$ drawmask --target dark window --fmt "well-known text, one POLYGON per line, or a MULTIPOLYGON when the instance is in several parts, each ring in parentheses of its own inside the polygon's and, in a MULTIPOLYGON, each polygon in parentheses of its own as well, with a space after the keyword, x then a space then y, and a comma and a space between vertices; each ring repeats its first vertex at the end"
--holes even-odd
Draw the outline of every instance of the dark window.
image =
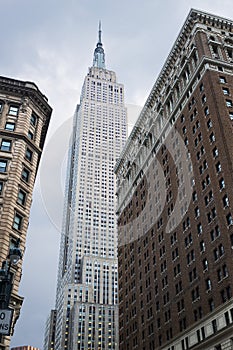
POLYGON ((204 86, 202 82, 199 88, 200 90, 201 93, 204 89, 204 86))
POLYGON ((31 125, 35 126, 36 124, 37 118, 35 114, 33 112, 32 114, 30 120, 31 125))
POLYGON ((229 89, 224 87, 225 88, 222 88, 224 96, 225 95, 229 95, 229 89))
POLYGON ((223 204, 224 207, 228 207, 229 205, 229 200, 227 195, 226 195, 222 198, 223 204))
POLYGON ((216 165, 216 169, 217 173, 221 172, 222 168, 221 169, 221 164, 219 161, 216 165))
POLYGON ((16 230, 21 230, 22 226, 22 222, 23 220, 22 216, 17 213, 16 212, 13 223, 13 228, 18 229, 16 230))
POLYGON ((210 311, 213 311, 214 309, 214 302, 212 298, 210 300, 209 298, 208 304, 209 302, 209 307, 210 311))
POLYGON ((232 107, 233 105, 232 100, 226 100, 226 106, 228 107, 232 107))
POLYGON ((232 233, 230 237, 231 243, 231 247, 233 247, 233 235, 232 233))
POLYGON ((26 193, 20 189, 18 193, 18 197, 17 202, 22 205, 24 205, 26 200, 26 193))
POLYGON ((217 157, 219 153, 218 154, 218 149, 219 148, 215 147, 212 152, 213 153, 213 157, 216 158, 217 157))
POLYGON ((207 99, 206 100, 206 95, 203 95, 202 98, 202 103, 205 103, 207 99))
POLYGON ((11 115, 16 116, 18 115, 19 107, 14 105, 10 105, 8 113, 11 115))
POLYGON ((7 161, 5 160, 0 160, 0 173, 2 173, 6 172, 7 166, 7 161))
POLYGON ((5 126, 5 130, 12 131, 14 131, 15 127, 15 123, 7 122, 6 122, 5 126))
POLYGON ((211 133, 209 137, 210 142, 214 142, 216 140, 215 137, 214 133, 211 133))
POLYGON ((223 178, 222 177, 219 181, 219 186, 221 190, 225 188, 225 182, 223 178))
POLYGON ((226 217, 227 223, 228 225, 232 225, 233 224, 233 220, 231 214, 229 213, 226 217))
POLYGON ((208 269, 208 262, 206 258, 202 261, 203 265, 203 269, 204 271, 208 269))
POLYGON ((25 156, 30 162, 32 159, 33 152, 28 148, 27 148, 25 154, 25 156))
POLYGON ((201 234, 203 230, 202 228, 202 224, 200 222, 197 226, 197 230, 198 234, 201 234))
POLYGON ((3 183, 4 182, 0 181, 0 197, 2 195, 3 191, 3 183))
POLYGON ((208 130, 209 129, 213 126, 212 120, 210 118, 207 123, 208 130))
POLYGON ((1 147, 0 147, 2 151, 10 151, 11 149, 11 141, 9 140, 5 140, 3 139, 1 143, 1 147))
POLYGON ((33 134, 31 131, 28 131, 28 135, 29 139, 33 140, 34 135, 33 134))
POLYGON ((28 182, 29 178, 29 175, 30 173, 28 169, 24 168, 22 172, 22 175, 21 176, 24 181, 28 182))
POLYGON ((206 116, 209 115, 209 108, 207 107, 205 107, 204 112, 206 116))
POLYGON ((206 290, 208 290, 206 291, 211 290, 212 287, 210 278, 208 278, 205 280, 206 286, 206 290))
POLYGON ((220 76, 219 79, 220 83, 226 83, 226 78, 224 76, 220 76))

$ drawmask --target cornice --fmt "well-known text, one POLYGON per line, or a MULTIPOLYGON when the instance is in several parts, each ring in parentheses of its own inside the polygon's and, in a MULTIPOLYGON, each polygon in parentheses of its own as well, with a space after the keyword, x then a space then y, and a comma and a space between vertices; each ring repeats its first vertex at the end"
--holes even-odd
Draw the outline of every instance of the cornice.
POLYGON ((183 25, 163 67, 151 91, 139 116, 134 126, 122 153, 119 159, 114 168, 115 173, 117 173, 122 163, 122 160, 126 155, 130 147, 131 142, 137 135, 139 129, 141 129, 140 125, 143 125, 144 120, 149 110, 155 105, 156 99, 160 94, 161 90, 164 86, 169 76, 172 65, 177 59, 186 43, 188 38, 192 32, 196 24, 202 25, 203 24, 216 27, 223 29, 227 26, 230 31, 233 30, 233 21, 225 18, 220 17, 197 10, 191 9, 183 25))
POLYGON ((25 96, 29 97, 33 103, 34 102, 38 108, 40 108, 42 112, 46 117, 50 117, 51 113, 52 113, 52 109, 48 103, 48 100, 46 96, 41 93, 36 84, 32 82, 16 80, 11 78, 0 76, 0 92, 2 93, 6 93, 18 96, 20 97, 25 96))

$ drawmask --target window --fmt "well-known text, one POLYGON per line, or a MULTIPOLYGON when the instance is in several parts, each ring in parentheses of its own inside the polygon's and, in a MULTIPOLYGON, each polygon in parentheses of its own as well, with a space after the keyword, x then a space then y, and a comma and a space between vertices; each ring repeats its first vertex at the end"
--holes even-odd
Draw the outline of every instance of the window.
POLYGON ((192 298, 192 301, 194 301, 198 299, 199 299, 200 295, 199 297, 199 287, 196 287, 196 288, 192 290, 191 294, 192 298))
POLYGON ((215 137, 214 133, 212 132, 209 137, 210 142, 214 142, 216 140, 215 137))
POLYGON ((215 147, 212 152, 213 153, 213 157, 216 158, 217 157, 219 153, 218 154, 218 149, 219 148, 215 147))
POLYGON ((200 215, 200 210, 197 206, 195 209, 195 218, 198 218, 200 215))
POLYGON ((210 108, 206 107, 205 106, 204 113, 206 116, 209 115, 209 109, 210 108))
POLYGON ((15 123, 10 122, 6 122, 5 126, 5 130, 12 131, 14 131, 15 127, 15 123))
POLYGON ((232 101, 233 100, 226 100, 226 106, 228 107, 232 107, 233 106, 232 101))
POLYGON ((221 280, 227 277, 228 277, 228 271, 227 266, 225 263, 221 268, 217 270, 218 281, 220 282, 221 280))
POLYGON ((32 157, 33 153, 29 148, 27 148, 25 154, 26 159, 29 159, 27 160, 32 161, 32 157))
POLYGON ((200 242, 200 252, 204 252, 205 250, 205 244, 203 240, 200 242))
POLYGON ((199 88, 200 90, 201 93, 204 89, 204 86, 202 82, 199 88))
POLYGON ((37 118, 35 114, 33 112, 30 119, 30 124, 34 126, 36 125, 37 118))
POLYGON ((209 129, 213 126, 212 120, 210 118, 207 123, 208 130, 209 129))
POLYGON ((25 205, 26 199, 26 193, 20 189, 18 193, 18 195, 17 202, 22 205, 25 205))
POLYGON ((221 164, 219 161, 216 165, 216 169, 217 173, 221 172, 222 168, 221 169, 221 164))
POLYGON ((10 151, 11 149, 11 141, 9 140, 5 140, 3 139, 1 143, 1 147, 0 149, 3 151, 10 151))
POLYGON ((228 286, 220 292, 223 304, 225 302, 232 297, 231 287, 229 286, 228 286))
POLYGON ((17 230, 21 230, 22 226, 22 222, 23 220, 22 216, 17 213, 16 212, 13 223, 13 228, 17 230))
POLYGON ((205 280, 206 286, 206 291, 207 291, 211 290, 212 286, 211 287, 211 282, 210 278, 208 278, 205 280))
POLYGON ((212 311, 214 310, 214 302, 212 298, 208 300, 209 306, 209 310, 212 311))
POLYGON ((198 234, 201 234, 203 231, 202 225, 200 222, 197 226, 197 230, 198 234))
POLYGON ((226 217, 227 223, 229 225, 233 225, 233 220, 230 212, 226 217))
POLYGON ((227 48, 227 51, 226 49, 228 57, 232 63, 233 54, 233 50, 231 48, 227 48))
POLYGON ((21 178, 25 181, 28 182, 29 180, 29 175, 30 173, 28 169, 24 168, 22 172, 21 178))
POLYGON ((229 95, 230 93, 229 94, 229 89, 224 87, 225 88, 222 88, 224 96, 225 95, 229 95))
POLYGON ((197 201, 198 198, 197 193, 198 192, 194 191, 192 196, 193 200, 193 202, 197 201))
POLYGON ((223 178, 222 177, 219 181, 219 186, 221 190, 225 188, 225 182, 223 178))
POLYGON ((18 115, 19 107, 14 105, 10 105, 9 110, 9 112, 7 112, 11 115, 16 116, 18 115))
POLYGON ((231 244, 232 249, 233 247, 233 234, 231 234, 230 236, 231 244))
POLYGON ((185 120, 185 118, 183 114, 182 115, 180 118, 181 123, 183 123, 185 120))
POLYGON ((195 254, 194 250, 191 250, 187 255, 186 257, 187 261, 187 265, 191 264, 194 260, 195 262, 195 254))
POLYGON ((198 276, 197 275, 197 271, 196 267, 191 271, 189 273, 189 282, 193 282, 198 276))
POLYGON ((219 79, 220 83, 224 83, 225 85, 226 81, 226 78, 224 76, 220 76, 219 79))
POLYGON ((206 103, 206 95, 203 95, 202 98, 202 102, 203 104, 206 103))
POLYGON ((203 267, 204 272, 205 271, 208 270, 208 262, 206 258, 202 261, 203 267))
POLYGON ((227 195, 225 195, 222 199, 224 208, 228 207, 229 205, 229 200, 227 195))
POLYGON ((33 140, 33 134, 29 129, 28 134, 29 139, 33 140))
POLYGON ((3 183, 4 182, 0 181, 0 196, 2 196, 3 190, 3 183))
POLYGON ((216 248, 215 248, 213 252, 215 262, 217 260, 222 256, 223 256, 225 251, 224 252, 224 248, 222 244, 221 244, 216 248))
POLYGON ((210 235, 211 241, 213 241, 219 237, 220 235, 220 230, 218 224, 215 228, 210 231, 210 235))
POLYGON ((7 161, 5 160, 1 160, 0 158, 0 173, 5 173, 7 168, 7 161))
POLYGON ((211 45, 212 49, 212 56, 217 59, 221 58, 219 56, 218 47, 215 43, 214 45, 211 45))

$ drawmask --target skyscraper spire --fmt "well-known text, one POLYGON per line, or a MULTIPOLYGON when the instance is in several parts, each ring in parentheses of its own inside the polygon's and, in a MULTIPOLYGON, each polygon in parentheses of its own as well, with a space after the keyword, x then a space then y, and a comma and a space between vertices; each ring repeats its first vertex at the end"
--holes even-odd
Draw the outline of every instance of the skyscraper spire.
POLYGON ((102 35, 101 26, 101 21, 99 21, 99 35, 98 42, 95 49, 94 54, 93 62, 93 66, 99 68, 104 68, 105 70, 105 55, 101 39, 101 33, 102 35))
POLYGON ((99 42, 102 46, 101 39, 101 33, 102 35, 101 26, 101 21, 99 21, 99 42))

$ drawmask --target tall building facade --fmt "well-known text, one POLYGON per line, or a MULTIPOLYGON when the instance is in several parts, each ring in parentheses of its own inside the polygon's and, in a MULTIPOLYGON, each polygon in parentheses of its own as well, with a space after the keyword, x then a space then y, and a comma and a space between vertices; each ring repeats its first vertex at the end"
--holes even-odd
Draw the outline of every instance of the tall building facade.
POLYGON ((57 315, 55 345, 56 350, 67 349, 71 350, 86 349, 118 349, 118 306, 117 249, 117 243, 115 193, 116 188, 113 168, 126 140, 126 109, 124 105, 124 90, 123 85, 117 82, 115 73, 105 68, 105 55, 101 39, 101 29, 99 29, 99 39, 94 54, 93 64, 84 80, 80 101, 75 112, 72 138, 68 163, 68 174, 66 184, 64 214, 61 240, 56 302, 57 315))
POLYGON ((55 339, 56 323, 56 319, 57 311, 55 310, 51 310, 50 314, 47 320, 45 329, 44 342, 43 349, 46 350, 54 350, 55 348, 55 339))
POLYGON ((213 350, 233 350, 233 192, 232 188, 233 176, 233 21, 198 11, 191 10, 133 129, 119 160, 114 168, 117 178, 119 251, 119 350, 141 349, 182 350, 190 349, 213 350))
MULTIPOLYGON (((44 144, 52 110, 48 103, 47 99, 33 82, 26 82, 5 77, 0 77, 0 264, 1 262, 0 295, 1 309, 5 309, 9 307, 14 309, 13 322, 13 326, 10 333, 13 334, 14 323, 18 319, 23 299, 18 293, 18 290, 22 272, 22 261, 15 265, 9 263, 9 250, 17 245, 18 240, 20 240, 20 248, 23 254, 25 248, 25 244, 34 184, 38 167, 44 144), (12 292, 10 296, 11 283, 7 279, 13 281, 12 292)), ((9 337, 2 336, 1 339, 0 349, 6 349, 9 344, 9 337)))

